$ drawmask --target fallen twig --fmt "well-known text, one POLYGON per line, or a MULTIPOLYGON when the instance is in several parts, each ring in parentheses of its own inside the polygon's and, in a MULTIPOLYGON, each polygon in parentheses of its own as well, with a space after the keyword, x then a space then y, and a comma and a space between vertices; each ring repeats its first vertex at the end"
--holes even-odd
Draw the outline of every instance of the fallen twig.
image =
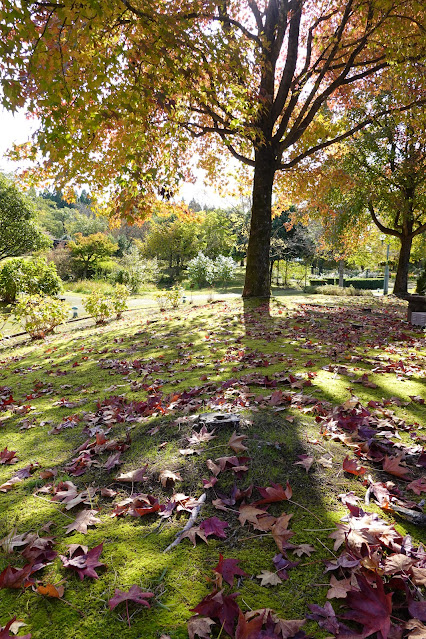
POLYGON ((199 499, 197 505, 192 510, 191 515, 187 523, 181 532, 177 534, 176 539, 162 552, 165 553, 171 550, 171 549, 179 544, 185 532, 187 532, 194 524, 206 499, 206 493, 203 493, 199 499))

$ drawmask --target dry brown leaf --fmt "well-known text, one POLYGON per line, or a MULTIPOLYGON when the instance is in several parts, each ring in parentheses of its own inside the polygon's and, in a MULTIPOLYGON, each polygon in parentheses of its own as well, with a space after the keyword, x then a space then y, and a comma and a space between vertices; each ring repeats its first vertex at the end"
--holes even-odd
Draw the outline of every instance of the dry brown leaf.
POLYGON ((327 593, 327 599, 338 598, 346 598, 348 591, 355 589, 351 583, 351 578, 347 579, 337 580, 335 576, 333 575, 330 580, 330 588, 327 593))
POLYGON ((268 570, 262 570, 260 574, 256 576, 256 578, 261 579, 261 586, 265 586, 269 585, 274 586, 279 584, 283 582, 282 581, 278 576, 276 572, 266 571, 268 570))
POLYGON ((246 435, 237 435, 235 430, 228 442, 228 446, 230 447, 238 454, 247 450, 248 450, 247 447, 242 444, 242 440, 246 438, 248 436, 246 435))
POLYGON ((159 475, 159 479, 163 487, 167 487, 167 485, 173 485, 177 481, 182 481, 182 478, 180 474, 172 471, 167 470, 163 470, 159 475))
POLYGON ((194 639, 196 634, 200 639, 209 639, 211 635, 210 634, 210 626, 215 625, 215 622, 211 618, 207 617, 201 617, 198 615, 190 618, 187 623, 188 633, 189 639, 194 639))

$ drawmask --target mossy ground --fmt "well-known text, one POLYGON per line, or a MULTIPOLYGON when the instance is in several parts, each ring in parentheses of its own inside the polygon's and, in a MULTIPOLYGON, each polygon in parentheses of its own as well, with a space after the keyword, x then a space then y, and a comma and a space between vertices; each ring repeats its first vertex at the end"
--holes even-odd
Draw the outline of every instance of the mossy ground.
MULTIPOLYGON (((0 385, 11 387, 15 401, 29 408, 0 413, 0 449, 17 450, 18 465, 0 465, 0 484, 9 479, 17 469, 36 461, 43 468, 59 468, 57 480, 71 479, 82 489, 88 486, 110 486, 119 491, 116 501, 128 495, 130 489, 114 481, 115 474, 96 468, 77 478, 67 476, 63 469, 86 438, 81 424, 49 436, 49 431, 67 416, 96 411, 96 403, 112 396, 125 395, 127 400, 143 401, 151 393, 176 394, 210 382, 218 383, 255 373, 271 378, 283 370, 313 382, 302 392, 337 406, 355 393, 363 404, 398 396, 404 405, 391 407, 400 418, 425 429, 425 406, 411 401, 410 396, 426 397, 424 376, 426 355, 423 332, 404 323, 404 306, 371 300, 353 299, 315 298, 315 305, 306 306, 307 299, 290 297, 272 305, 270 313, 260 312, 238 301, 195 307, 188 306, 170 313, 134 313, 103 327, 71 325, 65 331, 42 342, 10 341, 0 352, 0 385), (151 390, 138 389, 139 373, 99 367, 100 360, 157 362, 158 370, 150 375, 151 390), (380 363, 398 364, 393 372, 372 372, 380 363), (329 363, 347 366, 347 375, 324 369, 329 363), (375 388, 356 383, 365 372, 375 388), (55 404, 63 398, 78 405, 68 408, 55 404), (31 397, 39 383, 49 393, 31 397)), ((294 492, 291 503, 271 505, 270 514, 292 513, 293 542, 315 545, 315 552, 290 571, 288 580, 273 588, 263 587, 255 576, 264 569, 275 571, 272 561, 277 549, 272 537, 238 524, 236 512, 215 510, 211 503, 218 492, 228 492, 233 483, 232 473, 221 473, 200 518, 216 516, 229 523, 226 540, 199 541, 194 549, 187 538, 168 554, 162 553, 188 519, 186 515, 169 519, 160 526, 156 516, 111 518, 111 501, 95 495, 92 506, 100 511, 101 523, 84 534, 65 534, 65 528, 76 515, 36 491, 43 484, 38 471, 9 492, 0 494, 1 517, 0 540, 16 526, 18 533, 38 531, 49 521, 53 522, 49 532, 56 538, 55 549, 65 555, 69 543, 81 543, 91 547, 104 542, 101 560, 108 568, 99 570, 99 579, 81 581, 58 560, 36 575, 46 584, 66 579, 64 601, 45 598, 31 590, 0 590, 0 626, 14 615, 25 622, 34 639, 69 639, 114 637, 154 639, 164 633, 175 639, 187 638, 186 623, 194 606, 212 589, 212 571, 221 554, 238 560, 249 577, 239 580, 239 602, 242 609, 272 608, 284 619, 304 619, 310 603, 324 604, 329 578, 324 572, 323 560, 334 557, 329 532, 346 512, 337 495, 353 490, 362 499, 366 491, 360 479, 342 472, 340 464, 349 451, 338 443, 320 438, 318 424, 308 410, 261 408, 257 396, 271 394, 271 388, 243 382, 241 387, 215 393, 227 407, 241 395, 246 398, 238 408, 242 421, 238 432, 245 435, 250 468, 238 486, 264 486, 289 480, 294 492), (129 605, 133 623, 128 627, 123 609, 109 610, 108 603, 116 588, 127 590, 133 583, 156 594, 151 610, 129 605), (315 463, 309 473, 293 463, 304 453, 317 457, 332 454, 332 470, 315 463)), ((174 411, 135 422, 112 425, 112 437, 121 437, 129 427, 132 445, 123 455, 123 472, 148 464, 148 481, 139 489, 165 500, 174 490, 162 488, 157 475, 163 469, 179 471, 183 479, 175 489, 197 498, 203 491, 202 479, 210 476, 205 460, 233 454, 226 444, 231 434, 230 429, 216 432, 217 438, 200 446, 200 455, 181 456, 194 425, 176 420, 183 413, 174 411)), ((0 556, 0 567, 24 565, 18 553, 0 556)), ((205 394, 197 412, 211 411, 214 392, 205 394)), ((418 541, 422 532, 400 520, 397 529, 410 532, 418 541)), ((305 629, 318 638, 325 636, 312 621, 305 629)))

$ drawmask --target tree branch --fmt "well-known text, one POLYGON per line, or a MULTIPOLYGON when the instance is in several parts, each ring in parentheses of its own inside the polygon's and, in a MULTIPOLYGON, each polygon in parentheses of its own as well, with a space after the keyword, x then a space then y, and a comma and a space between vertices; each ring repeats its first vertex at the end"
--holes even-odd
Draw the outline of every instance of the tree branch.
POLYGON ((383 233, 394 236, 400 238, 402 238, 402 234, 397 231, 393 229, 391 229, 383 225, 377 217, 372 204, 370 200, 368 203, 368 209, 373 220, 376 225, 383 233))

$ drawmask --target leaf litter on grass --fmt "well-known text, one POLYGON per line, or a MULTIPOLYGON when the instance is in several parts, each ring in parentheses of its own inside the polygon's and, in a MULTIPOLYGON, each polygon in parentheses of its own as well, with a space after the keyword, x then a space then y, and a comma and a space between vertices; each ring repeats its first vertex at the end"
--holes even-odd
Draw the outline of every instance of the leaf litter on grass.
MULTIPOLYGON (((128 321, 119 338, 108 339, 108 331, 71 335, 68 346, 55 337, 48 342, 47 374, 58 382, 37 380, 43 368, 37 361, 36 347, 30 346, 5 361, 3 409, 7 415, 3 450, 17 449, 19 460, 31 463, 7 479, 4 485, 18 504, 32 498, 25 490, 26 481, 38 466, 25 442, 26 431, 16 431, 30 395, 36 412, 44 407, 43 422, 54 422, 56 415, 79 407, 80 369, 91 364, 96 382, 91 403, 72 415, 72 428, 49 428, 62 454, 58 477, 47 475, 54 497, 61 482, 69 485, 56 504, 65 514, 79 504, 89 503, 80 528, 78 520, 55 528, 55 542, 65 551, 63 532, 86 532, 96 547, 71 544, 68 557, 61 554, 62 563, 80 576, 96 577, 113 595, 111 576, 93 569, 107 565, 98 561, 106 538, 112 563, 119 548, 119 530, 130 515, 140 522, 137 529, 152 535, 155 518, 160 521, 157 545, 160 554, 165 532, 183 528, 182 513, 191 513, 203 488, 203 465, 210 454, 209 468, 216 481, 210 480, 207 514, 189 530, 195 550, 183 539, 178 555, 199 552, 196 531, 207 544, 198 581, 208 578, 208 547, 217 548, 213 591, 196 604, 196 591, 190 598, 195 615, 189 623, 188 634, 208 637, 224 631, 231 637, 305 637, 302 625, 309 616, 308 633, 319 627, 339 638, 356 631, 383 639, 413 635, 424 621, 421 590, 424 586, 425 554, 423 547, 374 513, 364 512, 352 498, 342 499, 350 511, 331 536, 338 545, 333 552, 325 541, 315 542, 316 529, 327 528, 334 518, 301 488, 303 477, 293 465, 300 464, 304 475, 313 473, 331 494, 321 496, 338 503, 333 481, 362 495, 368 487, 388 518, 394 505, 422 514, 416 499, 423 486, 419 472, 425 452, 421 423, 407 423, 407 414, 419 415, 418 380, 422 379, 424 340, 400 319, 400 309, 386 308, 362 338, 350 328, 362 311, 357 306, 316 308, 304 305, 282 317, 259 309, 244 313, 244 325, 236 322, 232 331, 224 318, 237 316, 238 304, 217 306, 215 311, 188 309, 187 322, 196 320, 201 335, 208 329, 208 346, 198 336, 191 344, 184 341, 185 328, 170 317, 161 327, 144 326, 135 332, 136 324, 128 321), (236 412, 253 411, 254 417, 231 434, 193 428, 192 416, 204 409, 236 412), (359 383, 358 393, 342 403, 324 393, 310 353, 315 348, 326 373, 344 377, 347 383, 359 383), (311 586, 304 592, 300 620, 281 618, 292 609, 292 587, 306 575, 323 582, 333 570, 329 588, 314 594, 311 586), (379 375, 393 376, 406 382, 408 391, 401 398, 380 388, 379 375), (122 379, 122 395, 106 395, 111 374, 122 379), (317 467, 324 452, 329 456, 332 473, 317 467), (173 493, 173 483, 179 480, 190 495, 173 493), (178 455, 189 444, 197 449, 197 456, 178 455), (273 429, 259 427, 267 414, 272 415, 273 429), (122 433, 126 429, 126 439, 108 439, 109 432, 122 433), (340 601, 336 608, 325 602, 326 593, 340 601), (68 355, 79 343, 81 362, 68 355), (283 608, 274 591, 286 600, 286 586, 291 596, 283 608), (62 476, 65 471, 77 479, 78 488, 62 476), (114 478, 108 473, 120 464, 125 468, 114 478), (78 424, 89 439, 79 443, 78 424), (244 613, 247 597, 257 607, 244 613), (364 480, 366 472, 378 475, 378 480, 364 480), (242 595, 232 591, 235 575, 242 595), (299 432, 305 428, 312 434, 303 440, 299 432), (71 384, 58 383, 72 372, 71 384), (153 445, 164 434, 171 441, 153 445), (112 504, 100 500, 108 497, 118 500, 112 504), (216 516, 215 512, 225 512, 226 521, 216 516), (260 570, 261 584, 252 580, 260 570), (168 345, 167 357, 158 347, 168 345), (326 577, 320 577, 324 558, 326 577), (83 524, 97 526, 92 533, 83 524), (170 420, 182 415, 174 426, 170 420), (225 454, 229 446, 236 455, 225 454), (312 325, 312 312, 319 320, 312 325), (350 456, 340 450, 349 447, 350 456), (255 543, 256 555, 249 550, 255 543)), ((9 563, 2 572, 4 588, 30 586, 39 570, 62 572, 50 546, 51 558, 33 555, 23 569, 9 563)), ((167 615, 158 596, 151 611, 158 629, 167 615)), ((148 592, 149 581, 140 576, 140 586, 127 579, 116 585, 148 592)), ((172 578, 182 581, 184 568, 177 562, 166 581, 173 588, 172 578)), ((176 596, 165 600, 190 616, 190 607, 176 596)), ((84 598, 90 594, 75 583, 71 591, 84 598)), ((54 467, 55 457, 43 458, 42 469, 54 467)), ((18 543, 11 549, 18 562, 23 554, 18 543)), ((27 533, 20 527, 21 542, 32 528, 29 516, 27 533)), ((172 636, 186 636, 171 624, 172 636)), ((147 629, 152 620, 144 612, 143 621, 147 629)), ((39 438, 47 430, 35 425, 39 438)))

